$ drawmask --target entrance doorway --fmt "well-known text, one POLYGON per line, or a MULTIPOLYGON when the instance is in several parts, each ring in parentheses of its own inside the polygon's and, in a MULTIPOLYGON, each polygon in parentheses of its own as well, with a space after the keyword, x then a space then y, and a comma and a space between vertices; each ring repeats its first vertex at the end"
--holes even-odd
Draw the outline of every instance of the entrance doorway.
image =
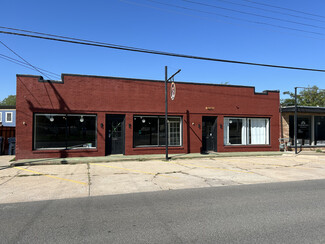
POLYGON ((203 116, 202 119, 202 152, 205 153, 211 151, 216 152, 217 150, 217 117, 215 116, 203 116))
POLYGON ((117 154, 124 154, 125 148, 125 115, 106 115, 106 155, 117 154))

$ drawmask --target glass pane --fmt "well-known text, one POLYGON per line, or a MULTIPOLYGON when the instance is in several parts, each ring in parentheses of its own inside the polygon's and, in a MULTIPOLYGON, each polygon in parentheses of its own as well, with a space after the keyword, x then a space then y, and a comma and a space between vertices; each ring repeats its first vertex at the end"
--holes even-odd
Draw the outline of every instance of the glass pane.
POLYGON ((140 146, 147 146, 158 145, 158 118, 150 117, 134 117, 133 131, 134 137, 134 145, 135 147, 140 146))
POLYGON ((84 115, 68 115, 67 126, 67 147, 70 149, 84 147, 96 147, 96 116, 84 115))
POLYGON ((179 118, 170 118, 169 121, 169 145, 174 146, 179 146, 181 144, 180 139, 181 132, 180 120, 179 118))
MULTIPOLYGON (((298 144, 303 145, 310 145, 311 139, 311 124, 310 122, 311 120, 309 116, 298 116, 297 119, 297 136, 298 144)), ((289 136, 291 139, 292 144, 294 145, 294 139, 293 141, 294 135, 294 116, 290 116, 289 119, 289 136)))
POLYGON ((233 118, 229 119, 229 144, 242 144, 242 128, 243 124, 242 119, 231 119, 233 118))
POLYGON ((52 115, 46 114, 48 115, 35 115, 35 139, 34 137, 35 142, 34 147, 35 149, 50 148, 66 148, 66 115, 52 115))
POLYGON ((160 146, 164 146, 166 145, 165 140, 165 118, 159 118, 159 144, 160 146))
POLYGON ((249 143, 252 144, 267 144, 266 140, 267 136, 267 119, 258 119, 253 118, 248 120, 250 121, 249 128, 249 143))
POLYGON ((323 116, 315 116, 315 139, 316 145, 325 145, 325 117, 323 116))
MULTIPOLYGON (((181 146, 181 118, 168 118, 168 145, 171 146, 181 146)), ((165 146, 165 118, 159 118, 159 145, 161 146, 165 146)))

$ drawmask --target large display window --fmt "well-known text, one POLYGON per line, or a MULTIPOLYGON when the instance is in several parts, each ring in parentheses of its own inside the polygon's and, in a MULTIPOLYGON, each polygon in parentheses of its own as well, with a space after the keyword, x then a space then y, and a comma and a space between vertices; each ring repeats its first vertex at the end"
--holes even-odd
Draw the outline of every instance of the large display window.
MULTIPOLYGON (((296 145, 311 145, 311 117, 309 116, 297 116, 297 140, 298 144, 296 145)), ((291 140, 292 145, 296 144, 295 143, 293 137, 294 139, 294 116, 290 116, 289 119, 289 136, 291 140)))
MULTIPOLYGON (((133 141, 134 147, 142 147, 161 146, 165 146, 165 120, 164 116, 134 116, 133 131, 133 141)), ((168 117, 168 146, 182 146, 182 117, 178 117, 168 117)))
POLYGON ((269 144, 269 118, 234 118, 236 117, 230 118, 224 118, 224 145, 265 145, 269 144))
POLYGON ((97 148, 97 125, 97 119, 96 115, 78 114, 34 114, 34 149, 67 149, 90 148, 97 148))

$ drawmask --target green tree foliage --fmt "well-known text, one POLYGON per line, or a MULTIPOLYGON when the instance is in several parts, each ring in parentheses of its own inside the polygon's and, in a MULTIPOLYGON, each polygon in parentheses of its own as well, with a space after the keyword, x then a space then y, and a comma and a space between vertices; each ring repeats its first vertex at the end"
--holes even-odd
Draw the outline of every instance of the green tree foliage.
MULTIPOLYGON (((324 90, 320 90, 317 86, 312 86, 302 90, 297 94, 297 105, 302 106, 314 106, 325 107, 325 92, 324 90)), ((295 94, 291 92, 287 91, 282 93, 290 96, 290 98, 284 99, 281 100, 281 105, 284 106, 293 106, 295 103, 295 94)))
POLYGON ((9 96, 1 101, 0 100, 0 105, 15 106, 16 104, 16 95, 9 95, 9 96))

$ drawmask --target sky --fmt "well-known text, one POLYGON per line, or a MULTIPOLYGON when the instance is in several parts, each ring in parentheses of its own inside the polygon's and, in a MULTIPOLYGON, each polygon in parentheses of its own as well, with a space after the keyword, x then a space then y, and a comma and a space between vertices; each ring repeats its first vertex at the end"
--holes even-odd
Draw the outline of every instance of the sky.
MULTIPOLYGON (((320 69, 325 69, 325 1, 321 0, 189 0, 95 0, 89 1, 75 0, 38 1, 34 0, 24 1, 1 1, 0 26, 29 30, 126 46, 213 58, 320 69)), ((169 75, 181 69, 180 73, 175 77, 175 81, 254 86, 257 92, 267 90, 294 91, 294 86, 316 86, 325 89, 325 73, 251 66, 162 56, 80 45, 2 34, 0 32, 0 40, 17 54, 34 66, 59 74, 63 73, 163 80, 165 75, 164 67, 168 66, 169 75)), ((38 71, 9 62, 6 57, 22 60, 0 43, 0 101, 9 95, 16 95, 16 74, 25 74, 42 75, 38 71)))

